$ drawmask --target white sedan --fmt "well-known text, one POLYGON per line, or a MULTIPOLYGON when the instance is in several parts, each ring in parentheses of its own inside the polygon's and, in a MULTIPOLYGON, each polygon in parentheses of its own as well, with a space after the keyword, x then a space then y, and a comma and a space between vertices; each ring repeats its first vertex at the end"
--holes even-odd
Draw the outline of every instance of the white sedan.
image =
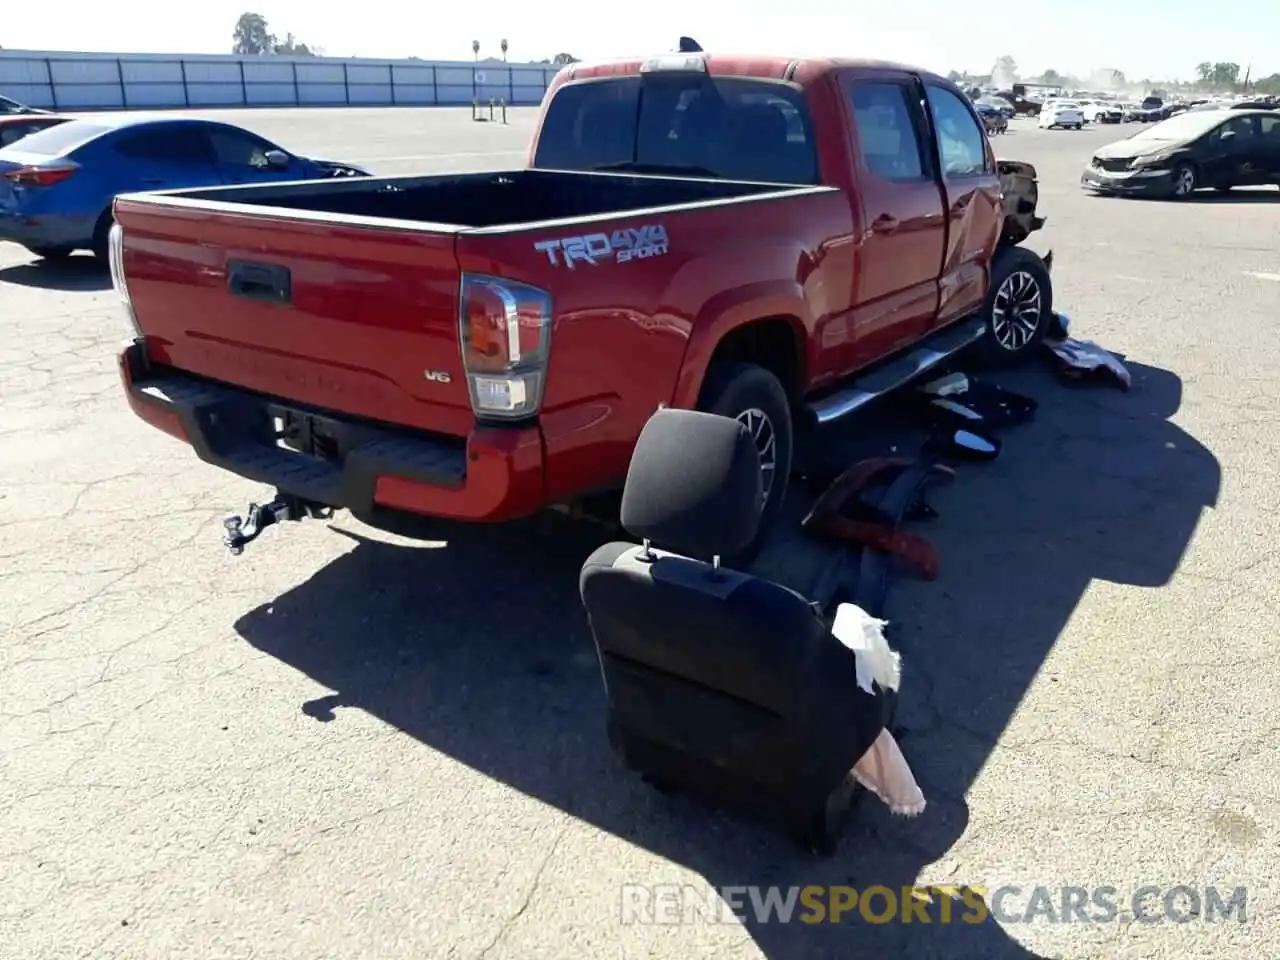
POLYGON ((1040 111, 1038 126, 1042 129, 1052 129, 1057 127, 1077 129, 1082 129, 1085 122, 1085 116, 1083 110, 1077 102, 1064 100, 1048 101, 1040 111))

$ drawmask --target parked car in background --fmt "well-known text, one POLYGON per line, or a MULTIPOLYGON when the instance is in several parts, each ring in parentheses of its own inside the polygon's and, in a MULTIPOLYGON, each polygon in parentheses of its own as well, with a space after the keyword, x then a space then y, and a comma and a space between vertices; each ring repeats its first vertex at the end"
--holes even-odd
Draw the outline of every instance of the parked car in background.
POLYGON ((1159 97, 1151 96, 1147 96, 1142 102, 1141 106, 1146 115, 1145 119, 1149 122, 1157 122, 1168 118, 1168 110, 1163 99, 1159 97))
POLYGON ((1098 149, 1081 176, 1081 186, 1092 193, 1133 194, 1184 199, 1202 187, 1225 191, 1238 186, 1280 185, 1280 115, 1270 110, 1188 112, 1155 125, 1131 137, 1098 149))
POLYGON ((51 114, 2 114, 0 118, 0 149, 10 145, 29 135, 59 124, 68 122, 73 118, 51 114))
POLYGON ((217 185, 311 180, 336 176, 368 176, 367 170, 348 164, 297 156, 247 130, 221 122, 164 115, 120 113, 65 122, 26 137, 0 150, 0 239, 19 243, 37 255, 52 260, 88 248, 105 260, 114 197, 119 193, 217 185))
POLYGON ((23 114, 43 114, 48 112, 37 108, 31 107, 6 97, 0 96, 0 116, 23 114))
POLYGON ((1115 101, 1093 100, 1081 105, 1087 122, 1091 122, 1099 124, 1118 124, 1122 122, 1124 117, 1123 111, 1115 101))
POLYGON ((1133 102, 1123 102, 1119 105, 1122 115, 1122 121, 1125 123, 1146 121, 1146 112, 1142 109, 1140 104, 1133 102))
POLYGON ((1007 119, 1012 119, 1018 114, 1015 105, 1007 99, 998 95, 991 95, 982 98, 982 102, 992 107, 997 110, 1007 119))
POLYGON ((987 99, 980 99, 974 103, 975 110, 983 122, 984 127, 989 135, 994 135, 1006 133, 1008 129, 1009 115, 1002 109, 987 99))
POLYGON ((1038 126, 1042 129, 1067 128, 1078 130, 1082 129, 1085 122, 1085 115, 1078 102, 1071 100, 1055 100, 1045 103, 1039 115, 1038 126))

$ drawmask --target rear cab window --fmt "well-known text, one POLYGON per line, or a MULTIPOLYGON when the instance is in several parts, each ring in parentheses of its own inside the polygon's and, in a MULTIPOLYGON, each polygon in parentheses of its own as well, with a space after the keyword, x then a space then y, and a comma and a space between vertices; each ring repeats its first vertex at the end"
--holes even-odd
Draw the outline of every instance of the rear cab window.
POLYGON ((821 182, 813 129, 803 92, 788 84, 748 78, 719 78, 683 73, 580 81, 560 87, 547 107, 533 162, 536 168, 581 171, 629 171, 775 183, 812 185, 821 182))

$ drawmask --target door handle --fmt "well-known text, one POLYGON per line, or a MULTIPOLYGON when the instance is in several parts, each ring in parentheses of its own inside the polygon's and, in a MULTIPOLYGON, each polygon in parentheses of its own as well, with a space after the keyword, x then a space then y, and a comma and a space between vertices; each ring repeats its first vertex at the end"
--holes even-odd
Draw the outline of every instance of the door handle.
POLYGON ((247 299, 289 305, 292 301, 291 270, 282 266, 233 260, 228 262, 228 287, 232 295, 247 299))
POLYGON ((147 178, 142 181, 144 185, 149 186, 158 186, 163 184, 163 180, 158 178, 147 178))
POLYGON ((874 233, 883 234, 890 234, 896 231, 900 225, 900 221, 889 215, 883 214, 874 219, 871 225, 871 229, 874 233))

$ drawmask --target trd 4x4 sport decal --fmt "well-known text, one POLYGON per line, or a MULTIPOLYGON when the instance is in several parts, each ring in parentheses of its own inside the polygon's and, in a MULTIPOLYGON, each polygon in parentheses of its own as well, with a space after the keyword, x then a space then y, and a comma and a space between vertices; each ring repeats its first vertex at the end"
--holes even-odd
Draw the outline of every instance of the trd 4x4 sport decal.
POLYGON ((668 252, 668 236, 663 224, 654 224, 617 230, 610 234, 598 233, 541 241, 534 244, 534 248, 547 256, 551 265, 574 269, 577 262, 594 266, 611 260, 618 263, 664 255, 668 252))

